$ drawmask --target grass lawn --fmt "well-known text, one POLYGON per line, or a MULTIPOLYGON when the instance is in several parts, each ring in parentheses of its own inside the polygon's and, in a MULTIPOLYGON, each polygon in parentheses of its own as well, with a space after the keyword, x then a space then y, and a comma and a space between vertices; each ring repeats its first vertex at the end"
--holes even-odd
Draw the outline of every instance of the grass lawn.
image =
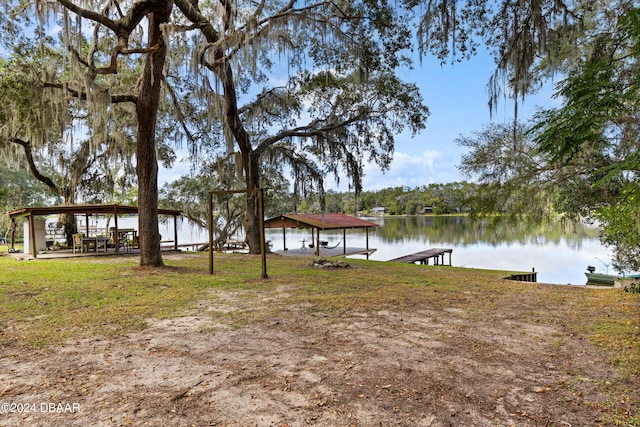
MULTIPOLYGON (((166 267, 157 269, 140 268, 135 257, 105 257, 50 260, 18 261, 7 256, 0 256, 0 345, 4 348, 30 348, 37 349, 94 336, 111 338, 143 330, 149 319, 172 319, 189 313, 200 301, 220 298, 220 292, 234 293, 236 309, 231 312, 211 312, 218 320, 236 328, 244 328, 275 317, 285 319, 293 315, 292 307, 305 310, 305 315, 322 317, 337 323, 345 313, 364 313, 385 310, 410 311, 419 308, 444 313, 449 306, 464 310, 468 319, 490 319, 497 313, 517 312, 520 319, 535 324, 561 326, 568 334, 580 336, 602 351, 624 378, 637 378, 640 374, 640 295, 627 293, 617 289, 594 289, 503 281, 506 272, 439 266, 422 266, 349 259, 352 268, 337 270, 320 270, 309 268, 309 259, 268 256, 268 279, 262 280, 260 260, 257 256, 223 254, 215 256, 215 275, 209 275, 206 254, 165 258, 166 267), (286 300, 275 296, 284 289, 288 292, 286 300)), ((611 416, 618 424, 639 425, 640 413, 636 411, 613 411, 611 416)), ((636 403, 638 389, 616 391, 636 403)))

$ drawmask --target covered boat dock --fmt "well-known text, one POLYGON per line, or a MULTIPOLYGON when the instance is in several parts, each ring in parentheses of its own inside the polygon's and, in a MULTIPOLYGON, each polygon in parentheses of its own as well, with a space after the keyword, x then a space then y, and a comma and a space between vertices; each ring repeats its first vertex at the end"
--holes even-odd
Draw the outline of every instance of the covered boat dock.
POLYGON ((377 250, 369 248, 369 229, 379 226, 376 223, 345 214, 328 213, 324 214, 284 214, 264 221, 264 228, 282 228, 283 236, 283 251, 278 253, 288 255, 343 256, 361 254, 368 255, 377 250), (309 248, 303 247, 299 249, 290 250, 287 248, 286 233, 286 228, 296 228, 311 229, 312 235, 309 248), (346 231, 349 229, 364 229, 366 234, 366 248, 348 248, 346 231), (321 239, 321 232, 327 230, 342 230, 343 234, 341 242, 342 246, 329 247, 328 242, 321 239))

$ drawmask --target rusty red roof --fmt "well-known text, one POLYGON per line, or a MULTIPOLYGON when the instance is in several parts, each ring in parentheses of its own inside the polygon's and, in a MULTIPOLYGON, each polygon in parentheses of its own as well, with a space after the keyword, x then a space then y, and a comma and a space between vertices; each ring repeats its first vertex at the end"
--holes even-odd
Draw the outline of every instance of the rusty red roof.
MULTIPOLYGON (((138 207, 134 206, 114 204, 85 204, 83 205, 62 205, 46 207, 27 207, 5 212, 11 217, 17 217, 33 215, 77 214, 112 214, 121 215, 138 213, 138 207)), ((167 215, 180 216, 183 212, 179 210, 158 208, 158 213, 162 215, 167 215)))
POLYGON ((267 220, 263 223, 265 228, 308 228, 331 229, 362 228, 377 227, 378 224, 349 215, 343 214, 334 214, 326 213, 324 214, 284 214, 267 220))

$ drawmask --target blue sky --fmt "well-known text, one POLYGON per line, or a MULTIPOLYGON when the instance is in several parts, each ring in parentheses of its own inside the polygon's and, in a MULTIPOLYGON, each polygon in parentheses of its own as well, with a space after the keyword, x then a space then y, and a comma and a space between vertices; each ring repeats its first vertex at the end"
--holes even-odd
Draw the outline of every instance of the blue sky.
MULTIPOLYGON (((435 183, 446 183, 470 179, 461 175, 458 169, 461 157, 466 150, 453 142, 461 135, 471 135, 474 131, 478 131, 492 121, 498 123, 510 123, 513 119, 513 102, 501 98, 496 111, 491 116, 488 105, 487 83, 494 70, 494 63, 487 53, 464 62, 441 66, 436 59, 423 60, 422 65, 416 64, 415 69, 400 75, 403 79, 417 83, 421 90, 425 103, 429 108, 431 113, 424 130, 413 138, 409 135, 400 135, 396 142, 394 159, 389 170, 384 173, 375 166, 366 167, 364 181, 364 190, 376 190, 387 187, 406 186, 413 187, 435 183)), ((548 108, 559 104, 558 100, 552 98, 553 82, 549 82, 538 94, 526 98, 519 108, 519 119, 523 121, 531 117, 538 107, 548 108)), ((336 188, 332 182, 326 183, 336 188)))
MULTIPOLYGON (((424 130, 412 138, 410 133, 398 135, 392 162, 389 170, 382 172, 377 165, 366 165, 363 186, 364 191, 377 190, 388 187, 407 186, 412 188, 433 183, 446 183, 470 179, 459 173, 458 166, 465 149, 454 142, 461 135, 471 135, 490 122, 509 123, 513 120, 513 103, 502 97, 495 112, 491 116, 488 105, 487 83, 494 70, 495 66, 489 54, 484 52, 466 61, 441 66, 437 58, 424 59, 422 64, 416 63, 413 70, 406 70, 399 75, 404 81, 417 83, 430 113, 424 130)), ((552 98, 553 82, 549 82, 537 94, 526 98, 519 106, 519 120, 526 121, 540 107, 548 108, 559 104, 558 100, 552 98)), ((176 163, 171 171, 160 168, 159 185, 188 173, 187 164, 176 163)), ((330 176, 324 181, 328 190, 348 191, 347 178, 342 176, 339 185, 330 176)))

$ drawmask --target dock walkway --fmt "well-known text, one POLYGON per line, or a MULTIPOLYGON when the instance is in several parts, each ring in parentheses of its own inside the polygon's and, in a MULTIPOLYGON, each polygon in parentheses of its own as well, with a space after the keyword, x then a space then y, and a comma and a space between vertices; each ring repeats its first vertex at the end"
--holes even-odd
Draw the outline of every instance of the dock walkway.
POLYGON ((427 250, 407 255, 393 259, 389 260, 391 262, 398 262, 413 263, 418 262, 421 264, 429 264, 429 259, 432 258, 434 259, 434 265, 444 265, 444 257, 447 252, 449 255, 449 266, 451 266, 451 255, 454 249, 446 248, 433 248, 427 250))
MULTIPOLYGON (((319 251, 319 257, 343 257, 359 255, 369 256, 378 249, 372 248, 350 247, 342 247, 342 246, 330 248, 320 246, 319 251)), ((300 256, 315 257, 315 248, 297 248, 291 249, 274 251, 274 253, 285 256, 300 256)))
POLYGON ((537 273, 534 268, 531 273, 516 273, 509 276, 504 279, 508 280, 527 282, 537 282, 537 273))

